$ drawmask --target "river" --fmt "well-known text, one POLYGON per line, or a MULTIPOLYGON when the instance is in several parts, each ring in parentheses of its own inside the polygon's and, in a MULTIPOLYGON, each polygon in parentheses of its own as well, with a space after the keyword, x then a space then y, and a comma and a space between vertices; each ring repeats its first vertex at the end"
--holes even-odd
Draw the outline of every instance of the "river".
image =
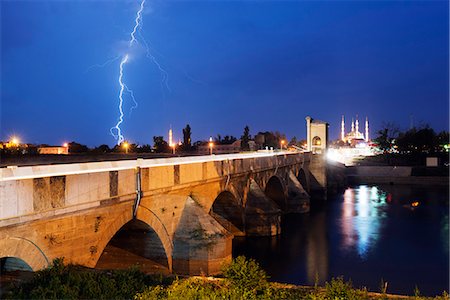
POLYGON ((253 258, 267 271, 273 281, 304 285, 313 285, 316 281, 322 284, 333 277, 343 276, 346 280, 350 279, 356 287, 364 286, 373 291, 380 291, 381 279, 387 282, 388 293, 413 294, 417 285, 422 295, 435 295, 449 290, 449 196, 448 187, 426 187, 395 185, 359 185, 347 189, 341 194, 328 199, 325 203, 313 205, 310 213, 302 215, 284 215, 282 221, 282 234, 276 237, 234 238, 233 243, 233 256, 242 255, 253 258))

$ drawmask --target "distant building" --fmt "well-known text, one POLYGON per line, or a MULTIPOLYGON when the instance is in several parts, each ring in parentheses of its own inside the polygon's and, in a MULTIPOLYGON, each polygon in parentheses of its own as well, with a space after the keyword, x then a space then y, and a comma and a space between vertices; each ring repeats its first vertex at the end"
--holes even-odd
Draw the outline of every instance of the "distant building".
POLYGON ((328 123, 318 120, 313 119, 307 115, 306 119, 307 135, 307 151, 315 153, 324 153, 327 148, 328 142, 328 123))
MULTIPOLYGON (((241 140, 237 140, 231 144, 213 144, 213 154, 239 153, 241 150, 241 140)), ((204 143, 206 144, 200 145, 197 148, 197 153, 202 154, 206 155, 210 153, 210 150, 209 143, 204 143)), ((254 141, 249 141, 250 151, 255 151, 256 149, 256 145, 254 141)))
POLYGON ((38 153, 41 154, 52 154, 63 155, 67 155, 70 153, 68 152, 69 148, 68 147, 60 146, 51 146, 47 147, 38 147, 38 153))
POLYGON ((365 127, 365 134, 359 132, 359 121, 357 116, 356 118, 356 122, 352 119, 351 127, 351 131, 350 132, 346 134, 345 131, 345 123, 344 116, 342 116, 341 127, 341 141, 350 145, 355 146, 361 143, 368 143, 369 141, 369 125, 368 118, 366 118, 365 127))

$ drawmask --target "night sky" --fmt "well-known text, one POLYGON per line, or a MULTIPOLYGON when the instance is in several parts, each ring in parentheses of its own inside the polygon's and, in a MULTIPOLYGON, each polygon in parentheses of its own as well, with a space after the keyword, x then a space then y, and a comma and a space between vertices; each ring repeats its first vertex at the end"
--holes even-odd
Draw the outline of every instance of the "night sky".
MULTIPOLYGON (((143 15, 142 34, 153 49, 152 53, 169 75, 168 89, 161 82, 162 76, 155 64, 146 57, 144 47, 134 47, 124 71, 124 79, 140 104, 130 115, 131 101, 127 99, 125 105, 125 120, 122 127, 126 139, 140 144, 151 143, 154 135, 166 135, 171 124, 176 139, 181 138, 181 130, 188 122, 192 128, 194 141, 218 134, 241 136, 245 125, 249 125, 252 134, 262 131, 281 131, 290 137, 305 138, 305 119, 307 115, 330 123, 330 137, 334 139, 339 136, 341 115, 345 114, 348 130, 353 116, 360 115, 360 121, 369 116, 372 137, 384 122, 395 122, 402 129, 408 129, 413 118, 415 125, 427 123, 438 131, 449 129, 449 75, 448 1, 147 1, 143 15)), ((102 67, 96 67, 127 51, 127 44, 140 1, 82 1, 44 0, 10 1, 0 0, 1 14, 1 109, 0 140, 7 140, 13 133, 28 143, 60 144, 66 141, 75 141, 93 146, 104 143, 112 145, 116 142, 108 131, 118 120, 119 58, 102 67)))

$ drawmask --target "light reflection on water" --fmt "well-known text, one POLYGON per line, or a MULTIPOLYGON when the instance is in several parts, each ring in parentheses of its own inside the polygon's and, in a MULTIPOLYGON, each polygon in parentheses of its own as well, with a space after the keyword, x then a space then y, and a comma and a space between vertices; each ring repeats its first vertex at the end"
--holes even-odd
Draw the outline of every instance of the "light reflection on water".
POLYGON ((342 194, 331 197, 322 205, 315 205, 309 214, 282 216, 282 235, 274 237, 237 238, 233 239, 233 256, 242 255, 256 259, 275 281, 297 284, 307 284, 312 285, 318 280, 322 284, 334 277, 343 276, 346 280, 351 279, 355 286, 364 286, 373 291, 379 291, 381 278, 389 283, 388 293, 412 294, 416 285, 423 295, 436 295, 449 288, 449 187, 435 186, 380 185, 374 186, 362 186, 346 189, 342 194))
POLYGON ((380 190, 376 187, 369 187, 362 185, 355 189, 349 188, 344 192, 344 202, 342 206, 342 216, 340 222, 343 236, 342 243, 343 250, 352 251, 355 247, 358 253, 361 258, 365 258, 372 247, 376 245, 380 235, 380 231, 383 225, 383 220, 387 217, 384 208, 386 205, 386 192, 380 190))

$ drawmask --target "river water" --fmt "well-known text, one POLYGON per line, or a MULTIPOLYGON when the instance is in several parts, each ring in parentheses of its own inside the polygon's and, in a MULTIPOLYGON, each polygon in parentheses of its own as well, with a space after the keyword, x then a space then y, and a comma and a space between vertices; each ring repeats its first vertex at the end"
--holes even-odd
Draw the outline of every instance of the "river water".
POLYGON ((276 237, 234 238, 233 243, 233 256, 242 255, 253 258, 267 271, 273 281, 304 285, 312 285, 317 281, 321 284, 333 277, 343 276, 346 280, 350 279, 356 287, 366 287, 371 291, 380 291, 381 279, 387 282, 387 293, 413 294, 417 285, 422 295, 435 295, 449 290, 449 196, 448 187, 424 187, 397 185, 361 185, 346 189, 342 194, 333 197, 324 203, 313 205, 309 214, 283 216, 282 225, 282 234, 276 237))

